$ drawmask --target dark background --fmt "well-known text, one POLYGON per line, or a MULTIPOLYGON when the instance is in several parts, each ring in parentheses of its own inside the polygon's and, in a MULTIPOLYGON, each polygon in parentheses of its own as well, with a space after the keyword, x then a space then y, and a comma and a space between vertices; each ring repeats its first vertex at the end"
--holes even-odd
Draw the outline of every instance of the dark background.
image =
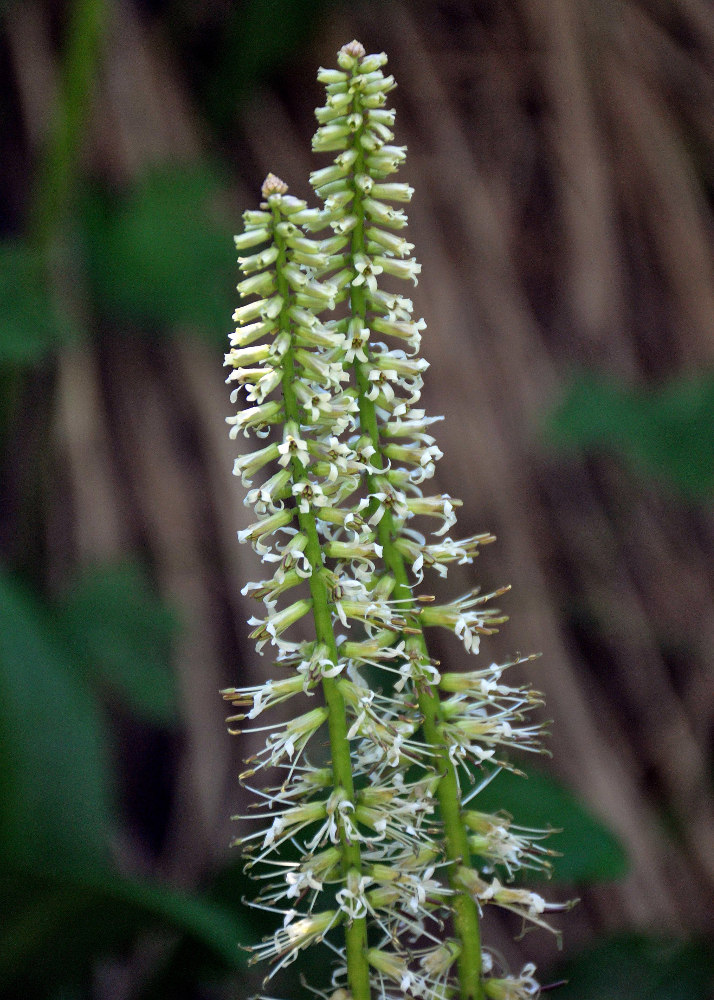
MULTIPOLYGON (((713 995, 714 869, 714 518, 714 214, 714 12, 708 0, 502 0, 498 2, 159 2, 5 2, 0 7, 0 559, 0 854, 4 859, 0 996, 32 998, 245 998, 260 984, 237 945, 270 929, 240 904, 246 891, 229 817, 244 807, 236 776, 246 750, 225 734, 219 689, 265 675, 244 623, 252 611, 239 590, 260 571, 234 535, 250 518, 231 464, 245 441, 229 442, 224 421, 230 411, 222 358, 237 298, 232 236, 270 169, 308 199, 314 107, 323 100, 315 75, 351 37, 387 54, 396 79, 397 140, 410 148, 402 177, 415 187, 410 232, 423 270, 414 305, 426 319, 426 411, 443 414, 437 487, 463 499, 459 532, 494 531, 499 541, 443 587, 444 596, 512 583, 503 606, 513 619, 482 655, 543 652, 527 673, 546 696, 552 754, 526 782, 493 783, 494 798, 525 824, 562 826, 552 886, 535 886, 551 898, 582 897, 578 907, 562 919, 564 950, 541 930, 512 945, 518 925, 494 922, 488 937, 517 968, 534 958, 542 980, 569 979, 553 996, 589 1000, 695 1000, 713 995)), ((306 997, 294 970, 270 995, 306 997)), ((466 667, 461 651, 449 645, 436 654, 466 667)))

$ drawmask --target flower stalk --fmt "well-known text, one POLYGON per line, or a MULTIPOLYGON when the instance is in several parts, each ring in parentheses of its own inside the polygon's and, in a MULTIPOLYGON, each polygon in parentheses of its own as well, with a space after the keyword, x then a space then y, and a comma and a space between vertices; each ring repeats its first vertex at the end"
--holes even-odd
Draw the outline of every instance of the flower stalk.
POLYGON ((429 570, 445 578, 451 563, 470 564, 491 535, 450 538, 460 500, 422 492, 441 454, 430 430, 435 420, 418 407, 426 361, 418 356, 424 321, 412 319, 412 300, 391 290, 395 280, 417 283, 420 267, 402 235, 413 188, 389 179, 405 159, 405 149, 393 144, 394 112, 384 106, 395 81, 381 71, 387 58, 352 42, 339 51, 337 69, 319 70, 328 91, 312 149, 337 155, 310 177, 323 208, 311 210, 271 174, 265 180, 260 210, 244 213, 245 232, 235 239, 243 277, 228 363, 234 403, 242 393, 247 405, 229 420, 233 433, 272 439, 235 463, 258 519, 238 536, 251 544, 275 573, 243 590, 264 603, 265 615, 250 619, 259 652, 274 646, 280 679, 223 693, 240 711, 228 721, 242 724, 281 702, 318 696, 322 702, 273 727, 242 778, 277 769, 284 779, 275 787, 253 789, 267 808, 251 818, 266 824, 239 839, 251 868, 257 868, 263 887, 255 905, 275 911, 284 925, 254 952, 279 970, 310 945, 325 940, 336 959, 332 986, 358 1000, 374 997, 427 997, 435 1000, 533 996, 538 988, 530 968, 510 978, 482 945, 480 917, 485 905, 497 905, 546 928, 545 911, 561 908, 507 882, 523 867, 547 869, 546 831, 523 831, 503 816, 483 813, 469 803, 507 762, 510 749, 538 750, 539 727, 528 715, 542 701, 536 692, 503 684, 502 673, 520 659, 463 674, 443 673, 429 653, 426 631, 437 626, 452 632, 472 655, 505 619, 490 603, 508 588, 484 595, 477 590, 444 604, 417 590, 429 570), (315 766, 311 747, 327 731, 329 765, 315 766), (288 842, 301 850, 301 860, 287 862, 280 852, 288 842), (413 524, 432 523, 431 543, 413 524), (309 639, 286 638, 309 629, 309 639))

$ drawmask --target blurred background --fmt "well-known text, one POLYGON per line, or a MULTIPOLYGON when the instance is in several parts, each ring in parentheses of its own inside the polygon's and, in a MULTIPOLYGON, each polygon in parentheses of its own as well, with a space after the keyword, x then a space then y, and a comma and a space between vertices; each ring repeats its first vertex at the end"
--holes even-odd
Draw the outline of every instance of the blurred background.
MULTIPOLYGON (((396 80, 397 140, 410 148, 403 178, 415 186, 410 235, 424 268, 414 303, 427 322, 425 406, 440 414, 438 488, 463 498, 460 533, 494 531, 499 541, 443 587, 444 596, 511 583, 502 605, 512 619, 483 655, 542 652, 527 674, 546 695, 552 760, 543 759, 524 783, 502 776, 487 793, 525 824, 560 827, 552 883, 535 887, 553 899, 582 898, 562 920, 564 949, 542 930, 511 942, 518 925, 493 921, 487 933, 515 968, 530 959, 561 1000, 698 1000, 714 996, 714 211, 714 9, 708 0, 389 0, 213 0, 5 0, 0 6, 0 861, 0 997, 60 1000, 247 999, 261 982, 237 945, 267 932, 259 914, 242 909, 243 879, 230 816, 244 807, 236 776, 246 749, 226 735, 219 689, 266 676, 244 623, 252 611, 239 589, 260 574, 253 556, 234 536, 250 520, 231 464, 246 441, 228 442, 223 352, 237 298, 232 236, 270 169, 308 199, 313 107, 323 102, 314 74, 352 37, 388 55, 396 80)), ((294 966, 272 994, 307 999, 294 966)), ((456 646, 436 654, 466 667, 456 646)))

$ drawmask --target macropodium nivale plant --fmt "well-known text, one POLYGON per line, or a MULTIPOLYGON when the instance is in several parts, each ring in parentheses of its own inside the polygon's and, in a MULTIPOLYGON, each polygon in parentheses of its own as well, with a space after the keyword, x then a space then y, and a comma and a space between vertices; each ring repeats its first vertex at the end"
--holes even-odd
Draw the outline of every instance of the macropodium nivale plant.
POLYGON ((321 944, 333 965, 332 994, 341 1000, 377 997, 491 1000, 531 997, 540 992, 532 964, 512 976, 481 942, 481 917, 489 907, 502 907, 547 929, 547 911, 563 908, 512 881, 522 869, 548 869, 547 832, 520 828, 506 815, 479 811, 479 791, 510 764, 510 750, 539 751, 540 726, 530 712, 542 702, 537 692, 509 684, 508 669, 523 658, 499 664, 482 659, 479 643, 506 620, 491 604, 503 591, 483 594, 477 589, 443 602, 424 589, 453 563, 469 564, 492 536, 452 537, 459 501, 427 490, 441 453, 431 432, 435 420, 418 405, 427 362, 419 355, 424 319, 416 319, 404 285, 416 284, 420 269, 404 233, 412 187, 392 178, 405 160, 406 148, 393 144, 394 112, 386 104, 395 80, 382 71, 387 58, 352 41, 338 53, 338 68, 318 71, 327 93, 312 149, 333 159, 310 175, 321 208, 291 196, 283 180, 267 175, 259 209, 244 213, 244 232, 236 238, 242 281, 227 364, 236 412, 230 433, 257 439, 255 449, 237 459, 234 470, 244 483, 256 520, 238 536, 253 546, 272 575, 245 588, 263 607, 249 623, 258 649, 275 659, 270 681, 223 692, 237 711, 229 719, 233 731, 267 734, 242 776, 260 807, 241 819, 245 829, 237 839, 260 888, 253 904, 277 915, 276 931, 254 949, 253 960, 269 962, 266 982, 308 947, 321 944), (429 653, 429 633, 438 627, 452 632, 477 659, 471 672, 449 672, 429 653), (289 700, 292 712, 271 723, 271 709, 289 700))

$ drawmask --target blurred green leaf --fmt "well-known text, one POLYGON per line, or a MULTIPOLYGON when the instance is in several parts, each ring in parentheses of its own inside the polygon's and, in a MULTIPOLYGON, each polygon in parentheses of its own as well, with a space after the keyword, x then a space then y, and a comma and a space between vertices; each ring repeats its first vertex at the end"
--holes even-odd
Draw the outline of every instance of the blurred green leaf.
POLYGON ((230 909, 171 887, 109 873, 79 872, 61 877, 17 874, 3 895, 3 933, 0 943, 0 997, 45 998, 60 985, 66 987, 88 985, 99 960, 119 956, 140 934, 153 929, 171 933, 164 946, 171 952, 176 938, 201 949, 219 970, 233 970, 246 964, 237 942, 246 940, 249 931, 230 909))
POLYGON ((547 432, 550 440, 557 445, 585 450, 595 447, 611 449, 621 455, 636 472, 644 472, 672 485, 690 499, 699 500, 714 496, 714 376, 707 374, 678 377, 658 389, 629 389, 610 379, 593 376, 583 376, 572 383, 563 401, 549 418, 547 432))
POLYGON ((134 567, 119 567, 88 574, 68 597, 61 612, 63 630, 52 630, 53 610, 31 596, 12 577, 0 572, 0 854, 3 866, 0 896, 0 997, 40 1000, 60 995, 88 995, 98 961, 118 956, 148 929, 168 933, 165 953, 198 951, 212 968, 224 972, 244 965, 238 942, 249 938, 236 909, 216 900, 202 899, 162 884, 123 876, 110 871, 107 845, 112 816, 103 720, 85 672, 76 670, 66 639, 71 634, 85 657, 102 659, 102 672, 121 673, 121 686, 150 711, 165 713, 169 704, 164 655, 174 624, 134 567), (165 678, 158 703, 124 662, 134 656, 139 670, 145 652, 154 648, 155 659, 148 673, 165 678))
POLYGON ((235 296, 233 233, 221 211, 222 187, 216 172, 204 164, 191 167, 168 165, 144 175, 127 195, 117 201, 97 191, 84 197, 83 216, 88 252, 87 260, 91 284, 101 309, 115 318, 163 328, 179 325, 210 333, 222 341, 230 328, 235 296))
POLYGON ((49 351, 71 337, 71 328, 67 318, 60 313, 50 293, 43 255, 21 242, 0 242, 0 363, 11 363, 17 365, 29 365, 45 359, 49 351))
MULTIPOLYGON (((225 975, 225 964, 195 936, 191 937, 186 935, 170 951, 141 991, 141 1000, 154 1000, 159 997, 173 997, 190 994, 197 984, 215 981, 225 975)), ((218 907, 232 914, 241 924, 239 943, 245 947, 276 931, 275 917, 257 909, 247 909, 244 899, 256 895, 256 884, 245 873, 243 860, 236 857, 218 871, 202 896, 204 902, 218 907)), ((299 964, 290 966, 290 984, 285 992, 281 992, 279 979, 275 983, 274 995, 288 995, 294 992, 295 973, 299 964)), ((242 990, 241 995, 250 995, 258 986, 265 973, 263 968, 254 974, 256 980, 242 990)))
POLYGON ((556 995, 559 1000, 689 1000, 707 1000, 714 995, 714 952, 710 941, 696 941, 684 942, 633 935, 622 935, 599 944, 581 955, 558 966, 553 975, 554 979, 566 978, 569 984, 558 988, 556 995))
POLYGON ((138 716, 155 725, 169 725, 177 720, 177 704, 174 680, 170 664, 171 642, 178 628, 176 617, 160 602, 137 565, 98 567, 84 574, 65 598, 58 610, 58 621, 75 656, 81 659, 90 675, 129 706, 138 716))
POLYGON ((91 692, 73 670, 62 646, 49 629, 49 612, 22 589, 7 574, 0 572, 0 852, 5 859, 23 860, 37 867, 103 863, 111 814, 103 720, 91 692))
MULTIPOLYGON (((523 768, 526 778, 504 770, 477 795, 472 807, 488 812, 504 811, 512 816, 515 825, 535 829, 554 828, 558 830, 544 844, 563 855, 553 858, 552 881, 583 884, 622 877, 627 873, 628 865, 626 853, 616 837, 580 803, 578 799, 557 780, 541 771, 530 767, 523 768)), ((536 872, 528 872, 528 882, 533 881, 536 872)))
POLYGON ((212 81, 211 106, 220 121, 229 120, 235 112, 235 95, 240 94, 249 86, 263 81, 287 62, 308 43, 318 24, 323 23, 326 9, 339 5, 333 0, 249 0, 232 8, 231 15, 222 26, 220 50, 217 55, 217 67, 212 81))

